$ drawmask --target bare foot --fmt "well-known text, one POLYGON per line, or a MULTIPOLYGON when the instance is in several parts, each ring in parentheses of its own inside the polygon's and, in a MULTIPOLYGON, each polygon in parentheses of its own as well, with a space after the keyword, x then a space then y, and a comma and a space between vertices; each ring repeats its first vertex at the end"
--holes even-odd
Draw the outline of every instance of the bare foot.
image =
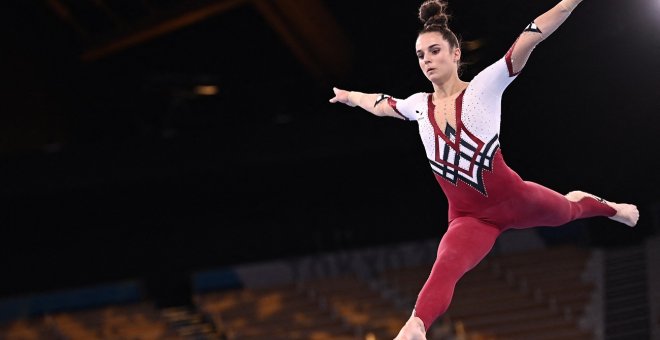
POLYGON ((608 204, 614 208, 617 212, 615 216, 609 217, 609 218, 618 222, 623 223, 633 228, 636 225, 639 218, 639 212, 636 206, 631 204, 624 204, 614 203, 608 202, 608 204))
POLYGON ((414 311, 411 317, 402 328, 394 340, 426 340, 425 332, 425 328, 422 320, 414 315, 414 311))
POLYGON ((616 215, 609 217, 611 219, 629 226, 632 227, 636 225, 639 218, 639 214, 638 210, 636 206, 631 204, 609 202, 602 199, 596 196, 585 192, 579 191, 573 191, 564 196, 571 201, 576 202, 585 197, 591 197, 601 202, 605 203, 609 206, 616 210, 616 215))

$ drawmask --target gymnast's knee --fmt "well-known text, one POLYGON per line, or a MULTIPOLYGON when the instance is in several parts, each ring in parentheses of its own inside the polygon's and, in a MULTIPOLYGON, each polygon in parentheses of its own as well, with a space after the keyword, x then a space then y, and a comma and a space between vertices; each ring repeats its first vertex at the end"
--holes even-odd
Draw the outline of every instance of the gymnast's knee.
POLYGON ((454 251, 439 251, 434 266, 434 270, 439 270, 444 277, 454 277, 456 280, 462 276, 469 269, 469 265, 464 263, 462 256, 458 252, 454 251))

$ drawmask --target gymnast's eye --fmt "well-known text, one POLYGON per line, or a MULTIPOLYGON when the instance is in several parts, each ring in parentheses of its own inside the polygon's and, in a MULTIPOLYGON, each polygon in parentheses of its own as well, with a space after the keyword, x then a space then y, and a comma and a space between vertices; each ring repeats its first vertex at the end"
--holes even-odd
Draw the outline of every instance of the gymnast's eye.
POLYGON ((431 50, 431 52, 433 55, 437 55, 440 51, 439 47, 438 49, 435 49, 431 50))
POLYGON ((423 53, 417 53, 418 60, 419 59, 423 59, 424 55, 423 53))

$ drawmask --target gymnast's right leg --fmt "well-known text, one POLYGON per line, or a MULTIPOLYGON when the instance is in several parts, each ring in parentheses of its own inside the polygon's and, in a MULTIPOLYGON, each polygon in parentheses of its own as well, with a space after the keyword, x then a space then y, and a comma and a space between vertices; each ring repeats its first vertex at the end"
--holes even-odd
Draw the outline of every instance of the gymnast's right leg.
POLYGON ((412 315, 394 340, 425 340, 425 333, 434 321, 448 309, 457 281, 468 271, 476 266, 490 251, 501 231, 498 227, 485 223, 478 219, 470 217, 458 217, 451 222, 447 231, 443 237, 438 248, 437 257, 430 274, 419 295, 412 315))

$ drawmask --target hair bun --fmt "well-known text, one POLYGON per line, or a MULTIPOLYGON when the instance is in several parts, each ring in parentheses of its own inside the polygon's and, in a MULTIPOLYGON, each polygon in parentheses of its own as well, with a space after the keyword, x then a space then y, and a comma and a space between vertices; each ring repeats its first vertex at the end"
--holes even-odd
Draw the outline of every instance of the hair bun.
POLYGON ((449 15, 445 12, 447 7, 447 2, 440 0, 427 0, 420 6, 419 11, 419 20, 423 23, 425 28, 431 26, 435 26, 448 27, 449 15))

